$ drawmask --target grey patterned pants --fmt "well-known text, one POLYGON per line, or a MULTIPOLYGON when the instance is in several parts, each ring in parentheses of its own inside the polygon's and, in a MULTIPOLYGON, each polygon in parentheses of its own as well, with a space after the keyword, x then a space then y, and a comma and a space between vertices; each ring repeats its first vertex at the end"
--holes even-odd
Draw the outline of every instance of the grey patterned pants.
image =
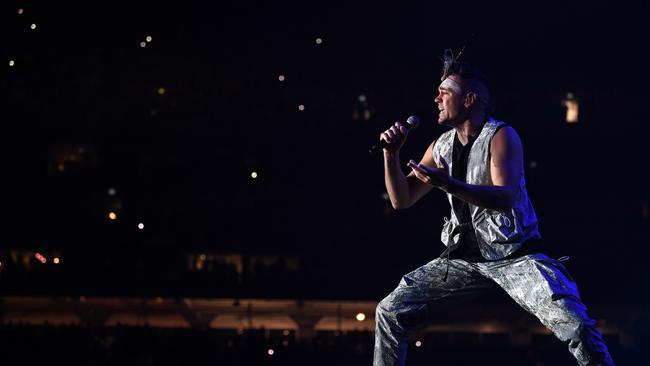
POLYGON ((511 259, 490 262, 472 263, 457 259, 449 259, 449 274, 447 280, 443 281, 447 267, 446 259, 438 258, 404 276, 396 289, 379 303, 376 310, 376 325, 374 355, 374 366, 404 365, 408 342, 408 331, 412 326, 423 324, 450 305, 464 303, 498 285, 521 306, 536 317, 562 341, 567 343, 569 350, 581 365, 614 365, 601 335, 595 327, 595 321, 588 317, 575 283, 562 263, 543 254, 534 254, 511 259))

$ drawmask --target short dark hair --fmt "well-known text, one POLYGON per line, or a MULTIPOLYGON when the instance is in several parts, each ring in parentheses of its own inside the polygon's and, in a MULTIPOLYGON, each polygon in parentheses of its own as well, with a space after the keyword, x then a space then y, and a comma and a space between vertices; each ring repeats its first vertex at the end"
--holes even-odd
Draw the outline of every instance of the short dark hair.
POLYGON ((450 75, 455 74, 461 76, 463 79, 480 81, 482 83, 487 87, 488 86, 487 77, 482 71, 475 67, 464 62, 455 62, 450 65, 446 72, 443 76, 443 79, 450 75))
POLYGON ((476 85, 476 88, 469 88, 472 89, 482 89, 480 90, 473 90, 485 98, 485 103, 489 105, 490 96, 487 77, 481 70, 465 62, 453 62, 445 71, 444 69, 442 79, 443 79, 453 74, 458 75, 465 81, 466 81, 471 85, 476 85))

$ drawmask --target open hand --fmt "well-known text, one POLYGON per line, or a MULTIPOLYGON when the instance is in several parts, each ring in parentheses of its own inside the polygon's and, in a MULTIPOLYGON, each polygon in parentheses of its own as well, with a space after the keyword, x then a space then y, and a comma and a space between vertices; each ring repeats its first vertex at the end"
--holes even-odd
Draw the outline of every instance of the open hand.
POLYGON ((418 179, 427 184, 436 187, 443 188, 447 186, 450 180, 449 171, 449 167, 444 158, 440 155, 440 161, 437 167, 429 167, 422 164, 419 164, 415 161, 411 159, 407 164, 412 170, 414 174, 418 179))

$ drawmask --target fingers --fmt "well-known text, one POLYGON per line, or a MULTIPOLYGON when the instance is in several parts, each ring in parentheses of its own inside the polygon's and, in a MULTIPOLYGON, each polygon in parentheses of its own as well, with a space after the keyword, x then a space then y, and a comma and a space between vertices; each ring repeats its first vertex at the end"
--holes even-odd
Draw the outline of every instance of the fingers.
POLYGON ((414 170, 416 170, 425 173, 425 172, 422 167, 419 166, 418 163, 411 159, 407 164, 407 166, 408 166, 414 170))
POLYGON ((427 184, 436 187, 443 187, 447 185, 449 181, 449 168, 447 162, 440 156, 440 161, 437 165, 440 167, 430 167, 422 164, 418 164, 415 160, 410 160, 406 165, 411 168, 413 173, 418 179, 427 184))
POLYGON ((424 165, 418 163, 414 160, 411 159, 406 165, 424 174, 428 175, 434 172, 434 170, 424 165))
POLYGON ((407 164, 412 170, 414 174, 418 179, 427 184, 432 185, 432 180, 429 174, 429 171, 427 170, 422 166, 417 163, 413 160, 410 160, 407 164))
POLYGON ((408 130, 407 129, 406 127, 399 122, 396 122, 394 126, 392 127, 397 128, 395 129, 399 131, 403 134, 406 135, 408 130))
POLYGON ((385 131, 380 134, 380 140, 384 141, 390 144, 391 142, 392 144, 392 138, 389 134, 388 131, 385 131))
POLYGON ((405 137, 407 133, 407 129, 399 122, 395 122, 395 124, 381 134, 379 139, 385 141, 390 144, 396 143, 400 141, 405 137))
POLYGON ((396 121, 395 125, 391 126, 386 132, 390 137, 393 141, 397 141, 401 139, 406 133, 405 134, 406 131, 402 125, 397 122, 396 121))
POLYGON ((425 184, 432 185, 431 177, 424 173, 418 170, 412 170, 414 171, 414 175, 421 181, 425 183, 425 184))

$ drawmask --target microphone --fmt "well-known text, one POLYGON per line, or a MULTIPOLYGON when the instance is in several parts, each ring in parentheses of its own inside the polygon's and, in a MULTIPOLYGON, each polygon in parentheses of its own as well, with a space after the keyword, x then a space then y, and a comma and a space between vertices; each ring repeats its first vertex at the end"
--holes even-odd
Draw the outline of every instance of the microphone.
MULTIPOLYGON (((409 117, 408 117, 404 126, 407 130, 410 130, 414 128, 419 127, 418 126, 420 122, 418 117, 416 116, 411 116, 409 117)), ((382 140, 376 145, 372 146, 369 150, 369 154, 374 154, 378 153, 383 150, 383 148, 387 147, 392 145, 382 140)))

